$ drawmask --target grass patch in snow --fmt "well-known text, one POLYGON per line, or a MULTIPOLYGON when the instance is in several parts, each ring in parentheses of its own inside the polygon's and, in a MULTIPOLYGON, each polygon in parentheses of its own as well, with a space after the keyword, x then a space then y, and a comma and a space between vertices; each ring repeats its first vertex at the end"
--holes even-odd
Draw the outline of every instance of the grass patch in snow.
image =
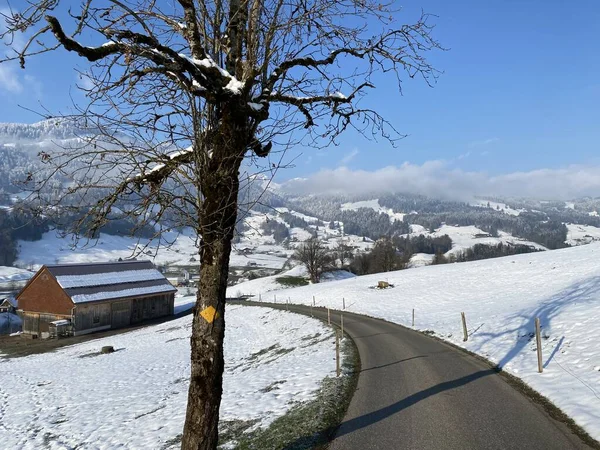
MULTIPOLYGON (((285 415, 277 419, 266 429, 253 429, 255 424, 251 421, 231 421, 220 424, 220 440, 222 449, 257 450, 283 450, 325 449, 330 440, 344 417, 357 383, 360 364, 358 353, 352 339, 344 339, 342 347, 343 357, 342 376, 338 378, 334 377, 325 378, 315 400, 299 404, 294 407, 285 415)), ((276 382, 269 386, 273 390, 278 388, 276 382)))
POLYGON ((275 279, 276 282, 286 287, 294 287, 305 286, 310 283, 304 278, 299 276, 282 276, 275 279))

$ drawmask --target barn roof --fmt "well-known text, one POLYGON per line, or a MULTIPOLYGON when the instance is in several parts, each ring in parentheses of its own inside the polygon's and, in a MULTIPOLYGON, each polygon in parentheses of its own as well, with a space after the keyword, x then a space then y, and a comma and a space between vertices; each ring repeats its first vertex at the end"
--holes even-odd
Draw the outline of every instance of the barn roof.
POLYGON ((70 297, 74 303, 81 303, 164 293, 169 293, 177 291, 154 266, 150 261, 139 261, 135 260, 103 263, 94 263, 49 265, 45 267, 54 276, 59 284, 70 297))

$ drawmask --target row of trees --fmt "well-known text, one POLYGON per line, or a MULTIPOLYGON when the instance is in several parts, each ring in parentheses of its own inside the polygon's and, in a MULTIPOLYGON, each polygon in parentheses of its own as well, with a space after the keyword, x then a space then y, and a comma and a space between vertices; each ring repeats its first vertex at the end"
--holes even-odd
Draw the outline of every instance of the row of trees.
POLYGON ((338 268, 347 269, 358 275, 383 272, 404 269, 407 265, 414 253, 430 253, 436 255, 433 263, 444 262, 443 254, 452 248, 452 240, 447 236, 435 237, 418 236, 411 238, 382 238, 377 241, 371 251, 354 255, 352 246, 341 242, 331 249, 317 238, 312 238, 299 245, 294 254, 294 258, 302 263, 306 268, 312 282, 317 284, 324 272, 338 268))
POLYGON ((49 225, 47 220, 34 214, 22 204, 18 204, 13 207, 11 211, 0 209, 0 265, 5 266, 12 266, 17 258, 18 254, 18 240, 34 241, 40 239, 45 232, 49 230, 49 225))
POLYGON ((354 274, 361 275, 405 269, 415 253, 426 253, 435 255, 433 262, 435 264, 443 262, 443 254, 452 248, 452 240, 446 235, 434 238, 421 235, 416 237, 408 238, 397 237, 391 238, 382 238, 377 241, 371 251, 356 256, 349 267, 354 274))

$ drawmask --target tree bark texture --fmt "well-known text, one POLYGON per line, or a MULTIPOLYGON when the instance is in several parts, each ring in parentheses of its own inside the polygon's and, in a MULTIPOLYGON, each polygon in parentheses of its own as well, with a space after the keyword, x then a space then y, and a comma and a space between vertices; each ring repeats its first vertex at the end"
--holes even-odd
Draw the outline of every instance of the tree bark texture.
POLYGON ((199 221, 199 231, 202 237, 200 245, 200 281, 193 321, 191 341, 191 374, 186 417, 182 442, 182 450, 215 450, 218 443, 218 431, 219 410, 222 393, 222 380, 224 367, 223 344, 225 325, 225 302, 230 254, 237 215, 237 199, 239 187, 239 170, 246 144, 244 122, 236 120, 235 113, 226 113, 221 126, 203 145, 209 145, 211 157, 201 175, 201 189, 204 195, 204 202, 199 221))

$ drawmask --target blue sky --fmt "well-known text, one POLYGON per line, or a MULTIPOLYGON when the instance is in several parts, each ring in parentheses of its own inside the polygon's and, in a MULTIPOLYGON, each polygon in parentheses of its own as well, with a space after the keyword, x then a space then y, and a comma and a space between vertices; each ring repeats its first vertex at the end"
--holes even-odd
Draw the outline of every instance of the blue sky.
MULTIPOLYGON (((426 0, 405 5, 406 17, 413 18, 420 9, 438 15, 435 36, 449 50, 430 55, 435 67, 444 71, 435 87, 430 88, 418 79, 405 81, 403 96, 397 95, 394 82, 380 83, 369 98, 369 104, 378 107, 399 131, 409 135, 394 148, 385 142, 370 142, 350 133, 341 138, 340 145, 323 152, 308 149, 297 159, 294 167, 279 174, 278 179, 307 176, 320 171, 333 171, 344 165, 349 170, 375 171, 387 166, 401 167, 405 162, 420 168, 433 161, 441 162, 446 171, 483 173, 490 177, 539 169, 560 169, 599 165, 600 113, 600 1, 584 0, 576 3, 557 0, 487 2, 473 1, 426 0)), ((78 80, 72 67, 86 68, 83 61, 63 51, 48 57, 31 60, 25 72, 17 68, 0 68, 0 122, 35 122, 36 115, 18 106, 40 110, 40 103, 52 110, 68 110, 71 95, 78 97, 73 84, 78 80)))

